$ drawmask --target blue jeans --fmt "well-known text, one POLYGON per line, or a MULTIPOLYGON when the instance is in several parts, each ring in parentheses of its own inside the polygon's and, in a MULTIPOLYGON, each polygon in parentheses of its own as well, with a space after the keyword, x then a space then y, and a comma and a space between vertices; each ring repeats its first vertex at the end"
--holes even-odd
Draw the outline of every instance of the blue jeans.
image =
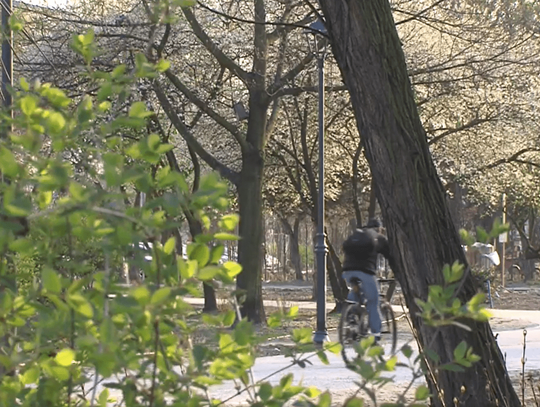
MULTIPOLYGON (((345 271, 342 275, 343 279, 346 281, 348 286, 351 287, 350 278, 355 277, 362 281, 362 289, 366 303, 366 307, 368 314, 369 324, 372 335, 376 336, 380 336, 382 322, 380 313, 379 304, 380 300, 379 295, 379 288, 376 276, 371 274, 360 271, 345 271)), ((360 300, 358 294, 349 289, 348 300, 359 302, 360 300)))

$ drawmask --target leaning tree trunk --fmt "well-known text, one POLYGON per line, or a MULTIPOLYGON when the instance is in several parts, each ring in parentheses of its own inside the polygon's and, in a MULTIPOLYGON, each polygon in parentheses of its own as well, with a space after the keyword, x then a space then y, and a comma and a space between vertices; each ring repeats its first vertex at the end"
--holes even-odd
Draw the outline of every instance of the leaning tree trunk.
MULTIPOLYGON (((431 158, 425 133, 417 109, 403 53, 388 0, 320 0, 333 46, 333 51, 349 91, 359 130, 375 183, 375 192, 385 220, 394 260, 393 268, 402 288, 414 327, 418 333, 421 346, 428 347, 439 355, 442 363, 452 360, 454 348, 464 339, 482 359, 463 373, 438 370, 436 382, 429 374, 426 378, 433 396, 432 401, 433 406, 454 405, 454 398, 458 398, 460 406, 520 406, 519 401, 506 370, 503 358, 488 323, 467 322, 471 332, 453 326, 438 330, 427 326, 419 316, 415 298, 426 300, 429 285, 443 283, 442 267, 457 260, 465 264, 466 260, 446 202, 443 188, 431 158)), ((459 295, 462 300, 467 300, 476 293, 477 286, 468 272, 459 295)))

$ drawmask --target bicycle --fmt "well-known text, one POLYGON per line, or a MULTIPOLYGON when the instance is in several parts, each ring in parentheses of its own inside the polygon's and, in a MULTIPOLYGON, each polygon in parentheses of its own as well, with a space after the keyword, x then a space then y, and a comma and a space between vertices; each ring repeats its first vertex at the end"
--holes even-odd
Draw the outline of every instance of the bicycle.
MULTIPOLYGON (((358 356, 357 351, 357 346, 361 340, 370 336, 368 320, 368 313, 365 305, 366 301, 361 286, 361 280, 354 277, 350 279, 351 290, 359 294, 361 301, 359 302, 347 300, 343 310, 338 329, 339 342, 342 346, 342 357, 346 365, 351 365, 358 356)), ((381 335, 381 340, 389 338, 391 345, 391 354, 395 354, 397 343, 397 325, 391 305, 381 293, 380 309, 382 322, 381 335)))

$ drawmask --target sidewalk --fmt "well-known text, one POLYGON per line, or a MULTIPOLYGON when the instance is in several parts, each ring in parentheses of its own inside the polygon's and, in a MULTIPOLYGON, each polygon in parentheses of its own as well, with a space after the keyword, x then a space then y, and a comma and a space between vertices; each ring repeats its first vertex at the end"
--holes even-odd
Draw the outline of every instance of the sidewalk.
MULTIPOLYGON (((492 317, 505 319, 522 320, 526 320, 540 324, 540 310, 516 310, 494 309, 490 309, 488 308, 492 315, 492 317)), ((297 306, 302 309, 309 309, 316 310, 316 302, 312 301, 289 301, 263 300, 264 306, 273 307, 280 307, 289 308, 295 306, 297 306)), ((204 306, 204 298, 184 297, 184 300, 192 305, 197 305, 204 306)), ((332 311, 335 307, 335 302, 327 302, 326 307, 327 311, 332 311)), ((403 309, 401 305, 392 305, 394 312, 399 313, 403 312, 403 309)), ((407 307, 404 311, 408 312, 407 307)))

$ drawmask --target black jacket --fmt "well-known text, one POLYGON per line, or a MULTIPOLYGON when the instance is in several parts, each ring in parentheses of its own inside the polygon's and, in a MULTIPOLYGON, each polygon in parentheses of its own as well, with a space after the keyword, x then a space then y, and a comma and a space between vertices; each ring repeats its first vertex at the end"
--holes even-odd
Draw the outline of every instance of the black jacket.
POLYGON ((377 268, 377 260, 378 254, 382 254, 389 260, 389 247, 387 238, 373 229, 367 228, 362 229, 357 229, 343 244, 343 249, 345 256, 343 266, 343 271, 361 271, 375 275, 377 268))

